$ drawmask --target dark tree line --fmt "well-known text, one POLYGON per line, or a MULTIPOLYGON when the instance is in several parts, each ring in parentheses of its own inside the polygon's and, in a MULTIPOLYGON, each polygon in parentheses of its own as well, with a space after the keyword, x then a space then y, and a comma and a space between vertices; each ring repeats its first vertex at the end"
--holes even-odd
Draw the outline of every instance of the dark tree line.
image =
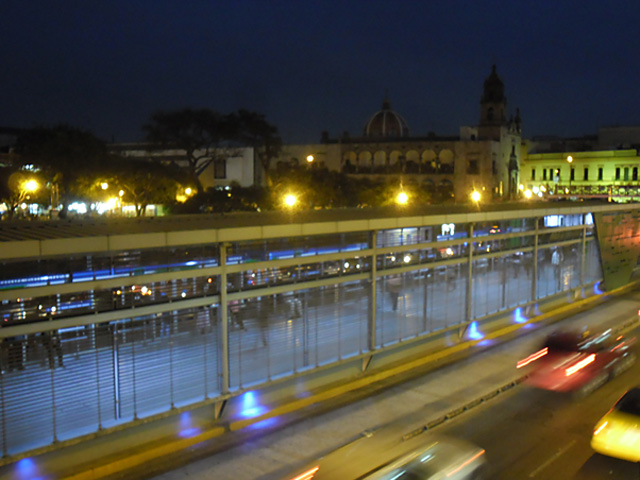
POLYGON ((143 128, 150 150, 172 149, 181 152, 186 168, 157 161, 122 156, 110 151, 106 143, 87 131, 66 125, 42 126, 20 131, 10 162, 0 166, 0 201, 9 206, 9 217, 13 214, 20 203, 27 198, 55 209, 59 208, 59 216, 67 217, 69 205, 75 201, 104 199, 106 195, 116 195, 121 202, 135 204, 137 215, 142 215, 150 203, 175 204, 176 194, 187 187, 202 192, 199 176, 213 162, 236 156, 241 147, 252 146, 265 171, 266 181, 270 183, 269 170, 271 161, 279 154, 282 143, 276 128, 267 122, 264 115, 244 110, 224 115, 208 109, 188 109, 154 113, 143 128), (36 178, 40 187, 38 192, 27 192, 24 187, 25 181, 36 178), (108 191, 104 191, 102 185, 107 185, 108 191))
MULTIPOLYGON (((153 159, 152 154, 145 158, 127 157, 110 151, 107 144, 89 132, 66 125, 33 128, 20 132, 10 163, 0 166, 0 201, 8 205, 10 217, 23 201, 28 200, 59 210, 59 216, 66 218, 70 204, 76 201, 96 201, 114 197, 123 203, 135 205, 137 215, 143 215, 148 204, 163 204, 172 212, 218 212, 248 210, 257 211, 279 208, 285 192, 294 192, 299 198, 300 208, 333 208, 378 206, 392 203, 398 188, 397 179, 388 183, 350 177, 345 173, 330 171, 324 167, 283 163, 273 166, 281 151, 282 141, 275 126, 269 124, 262 114, 245 110, 223 115, 208 109, 187 109, 154 113, 143 127, 150 152, 157 150, 174 150, 183 161, 167 163, 153 159), (205 169, 218 160, 227 160, 236 156, 242 147, 252 147, 264 175, 264 184, 243 188, 236 184, 224 190, 212 189, 204 192, 198 178, 205 169), (190 186, 198 193, 182 205, 176 203, 176 195, 190 186), (27 179, 35 180, 41 187, 38 191, 28 191, 25 187, 27 179)), ((420 186, 409 184, 402 186, 412 198, 412 203, 429 203, 430 193, 420 186)))
POLYGON ((152 115, 149 123, 143 126, 147 140, 154 149, 176 149, 182 151, 193 183, 202 191, 199 177, 204 170, 217 160, 225 159, 236 155, 240 147, 253 147, 256 156, 261 164, 267 185, 271 185, 270 170, 272 161, 280 154, 282 142, 276 127, 267 122, 264 115, 242 109, 231 114, 223 115, 208 109, 195 110, 187 108, 179 111, 157 112, 152 115))

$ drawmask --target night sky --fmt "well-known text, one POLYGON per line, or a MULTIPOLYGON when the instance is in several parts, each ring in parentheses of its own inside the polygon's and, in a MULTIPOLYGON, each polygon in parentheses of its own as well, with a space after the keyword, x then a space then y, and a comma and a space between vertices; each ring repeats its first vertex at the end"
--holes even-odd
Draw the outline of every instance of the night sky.
POLYGON ((461 125, 476 125, 483 82, 495 63, 504 82, 510 113, 520 106, 525 138, 540 135, 584 135, 608 125, 640 125, 640 1, 584 0, 487 1, 481 0, 352 0, 330 1, 294 0, 104 0, 3 0, 0 5, 1 84, 0 126, 19 127, 63 123, 89 130, 105 140, 121 142, 142 140, 141 127, 153 111, 185 108, 209 108, 226 113, 242 108, 258 111, 277 127, 286 143, 316 143, 325 129, 334 137, 346 131, 359 136, 368 117, 380 108, 387 90, 393 108, 407 119, 412 135, 456 135, 461 125))

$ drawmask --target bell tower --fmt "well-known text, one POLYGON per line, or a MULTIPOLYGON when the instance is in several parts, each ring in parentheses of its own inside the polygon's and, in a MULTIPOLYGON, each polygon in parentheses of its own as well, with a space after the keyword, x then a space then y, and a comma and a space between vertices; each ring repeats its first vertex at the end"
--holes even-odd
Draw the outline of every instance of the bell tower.
POLYGON ((480 121, 478 127, 478 136, 480 140, 493 140, 500 141, 502 134, 502 129, 507 126, 506 114, 507 102, 504 92, 504 85, 497 73, 495 64, 493 65, 491 74, 485 79, 484 83, 483 94, 481 100, 481 108, 480 121))

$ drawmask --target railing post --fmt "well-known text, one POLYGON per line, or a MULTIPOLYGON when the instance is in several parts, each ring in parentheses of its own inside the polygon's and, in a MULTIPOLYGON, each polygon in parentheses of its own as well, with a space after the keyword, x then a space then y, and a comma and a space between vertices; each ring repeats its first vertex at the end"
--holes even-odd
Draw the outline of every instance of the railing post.
POLYGON ((468 242, 468 254, 467 258, 468 264, 468 269, 467 284, 466 297, 465 322, 467 326, 465 330, 471 322, 472 318, 472 304, 473 300, 472 296, 473 292, 472 284, 473 278, 473 244, 474 225, 472 222, 469 227, 468 242))
POLYGON ((377 240, 377 232, 372 230, 370 238, 372 251, 371 264, 371 285, 369 309, 368 342, 368 348, 370 352, 376 349, 376 315, 377 293, 377 256, 376 252, 377 240))
POLYGON ((585 223, 586 214, 583 214, 583 226, 582 233, 581 254, 581 258, 580 281, 580 288, 583 288, 585 281, 586 253, 586 233, 587 227, 585 223))
POLYGON ((469 327, 472 317, 472 304, 473 300, 472 296, 473 292, 472 286, 473 274, 473 242, 474 224, 470 223, 469 228, 467 245, 468 247, 467 257, 468 269, 465 297, 465 311, 464 318, 458 329, 458 338, 462 339, 469 327))
POLYGON ((535 229, 533 255, 533 264, 531 284, 531 301, 535 301, 537 297, 537 289, 538 267, 538 255, 539 233, 539 217, 535 217, 535 229))
POLYGON ((220 277, 220 306, 219 310, 221 330, 221 375, 222 382, 221 387, 221 393, 225 394, 229 392, 230 386, 229 359, 228 312, 227 287, 227 276, 226 267, 228 243, 221 243, 219 249, 219 254, 221 270, 220 277))

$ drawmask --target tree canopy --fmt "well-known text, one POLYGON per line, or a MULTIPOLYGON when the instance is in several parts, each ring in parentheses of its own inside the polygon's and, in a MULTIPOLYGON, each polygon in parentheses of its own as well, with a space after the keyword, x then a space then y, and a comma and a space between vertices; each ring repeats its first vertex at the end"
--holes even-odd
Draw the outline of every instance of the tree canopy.
POLYGON ((16 148, 17 157, 16 166, 23 166, 32 165, 33 170, 39 171, 55 189, 62 205, 60 213, 62 217, 66 216, 71 198, 75 195, 82 195, 77 188, 81 185, 80 178, 84 175, 88 175, 94 169, 108 160, 106 144, 89 132, 66 125, 58 125, 51 127, 38 127, 24 131, 18 136, 16 148))
POLYGON ((240 109, 238 112, 231 115, 232 129, 235 134, 235 138, 243 145, 253 147, 255 154, 259 161, 264 173, 267 186, 271 187, 273 183, 271 175, 271 164, 273 160, 279 156, 282 148, 282 140, 276 127, 267 122, 264 115, 256 112, 240 109))
POLYGON ((137 160, 125 157, 112 156, 107 169, 101 172, 102 177, 109 186, 110 190, 118 193, 122 192, 121 201, 134 204, 137 216, 143 216, 148 205, 153 204, 170 204, 175 203, 177 193, 181 186, 188 183, 188 175, 174 165, 165 165, 145 160, 137 160))
POLYGON ((150 122, 143 126, 147 141, 151 143, 151 148, 174 149, 183 151, 192 181, 202 190, 199 175, 213 162, 218 159, 229 157, 232 153, 229 147, 229 140, 234 136, 232 132, 233 123, 228 115, 223 115, 208 109, 195 109, 186 108, 178 111, 162 111, 152 114, 150 122))
POLYGON ((182 151, 192 179, 201 192, 202 190, 198 177, 209 165, 217 160, 227 159, 238 154, 238 148, 243 146, 252 147, 264 172, 266 183, 271 186, 270 168, 273 159, 279 155, 282 143, 276 127, 268 123, 262 114, 242 109, 230 114, 224 115, 209 109, 194 109, 186 108, 181 110, 155 112, 151 117, 150 121, 142 127, 148 141, 154 149, 174 149, 182 151))

